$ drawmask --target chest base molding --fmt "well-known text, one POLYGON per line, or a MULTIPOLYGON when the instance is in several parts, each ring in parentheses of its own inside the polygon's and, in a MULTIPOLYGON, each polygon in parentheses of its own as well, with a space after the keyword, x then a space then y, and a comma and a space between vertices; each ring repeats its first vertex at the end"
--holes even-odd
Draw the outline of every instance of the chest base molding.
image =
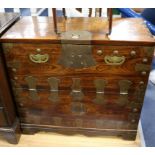
POLYGON ((89 137, 104 136, 116 136, 121 138, 125 140, 129 140, 134 141, 136 139, 137 131, 138 130, 127 130, 105 129, 89 129, 70 127, 63 127, 48 125, 29 124, 22 123, 21 124, 21 129, 23 134, 27 134, 31 135, 41 131, 49 132, 60 133, 58 134, 73 135, 79 134, 84 135, 89 137))

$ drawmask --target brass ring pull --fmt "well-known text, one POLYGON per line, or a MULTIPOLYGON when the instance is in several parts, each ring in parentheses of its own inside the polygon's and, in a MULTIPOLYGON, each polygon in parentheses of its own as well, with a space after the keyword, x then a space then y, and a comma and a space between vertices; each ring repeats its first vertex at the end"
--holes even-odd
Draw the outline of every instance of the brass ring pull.
POLYGON ((125 61, 125 56, 118 56, 115 55, 111 56, 105 56, 104 59, 106 64, 111 65, 120 65, 124 63, 125 61))
POLYGON ((29 57, 32 62, 37 63, 46 63, 49 59, 49 55, 47 54, 42 54, 44 55, 40 54, 30 54, 29 57))

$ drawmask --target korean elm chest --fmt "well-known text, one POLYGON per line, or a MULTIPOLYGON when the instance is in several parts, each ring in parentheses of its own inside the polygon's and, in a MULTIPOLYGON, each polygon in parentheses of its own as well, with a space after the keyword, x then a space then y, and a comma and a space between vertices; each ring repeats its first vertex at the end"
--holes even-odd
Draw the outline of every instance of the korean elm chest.
POLYGON ((12 85, 23 132, 33 132, 43 130, 52 130, 63 133, 80 133, 98 135, 113 135, 122 136, 126 139, 134 139, 136 135, 137 127, 142 106, 153 56, 154 47, 154 42, 153 38, 141 19, 114 19, 112 32, 109 36, 105 35, 106 27, 106 20, 99 18, 72 18, 65 20, 59 18, 60 35, 54 33, 52 19, 49 17, 24 17, 2 36, 3 50, 7 64, 9 75, 12 85))

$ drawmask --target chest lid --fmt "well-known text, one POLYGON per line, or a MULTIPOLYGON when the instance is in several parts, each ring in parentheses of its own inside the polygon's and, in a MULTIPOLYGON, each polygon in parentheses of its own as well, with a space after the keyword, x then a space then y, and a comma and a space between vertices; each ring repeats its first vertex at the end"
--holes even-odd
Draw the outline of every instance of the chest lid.
POLYGON ((19 14, 17 13, 0 13, 0 34, 1 36, 3 32, 4 33, 5 30, 9 27, 19 18, 19 14))
MULTIPOLYGON (((122 45, 136 45, 155 45, 155 42, 153 37, 146 26, 143 20, 142 19, 132 18, 114 18, 113 21, 112 30, 111 34, 107 36, 106 33, 108 28, 107 19, 108 18, 88 17, 83 17, 67 18, 66 20, 63 18, 59 17, 58 20, 58 26, 59 32, 64 33, 64 32, 73 31, 79 31, 81 34, 86 31, 90 33, 91 33, 91 37, 81 37, 77 39, 75 38, 70 39, 66 37, 63 43, 68 42, 66 43, 77 44, 88 44, 88 42, 91 42, 91 44, 99 44, 122 45)), ((24 17, 21 19, 10 28, 2 37, 0 41, 1 42, 25 42, 44 43, 42 42, 51 43, 57 43, 61 44, 63 39, 61 35, 56 34, 54 30, 54 26, 52 17, 24 17)))

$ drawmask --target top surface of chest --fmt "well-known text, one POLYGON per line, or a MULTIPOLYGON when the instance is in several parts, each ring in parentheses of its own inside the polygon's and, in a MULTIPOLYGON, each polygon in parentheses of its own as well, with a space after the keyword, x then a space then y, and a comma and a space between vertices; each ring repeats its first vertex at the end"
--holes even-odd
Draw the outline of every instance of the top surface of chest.
POLYGON ((5 30, 6 29, 18 18, 19 18, 19 14, 17 13, 0 13, 0 36, 5 30))
MULTIPOLYGON (((58 30, 61 34, 63 32, 74 31, 78 31, 83 35, 82 31, 86 31, 90 33, 91 33, 91 37, 86 38, 80 37, 82 38, 78 38, 81 42, 79 43, 86 44, 87 44, 87 41, 91 41, 92 44, 103 44, 101 43, 107 44, 111 43, 116 44, 120 44, 127 43, 129 46, 129 43, 134 44, 141 45, 145 43, 145 44, 154 45, 155 43, 154 39, 149 31, 146 27, 142 19, 136 19, 130 18, 122 19, 118 18, 114 19, 113 20, 112 34, 107 37, 106 33, 108 28, 107 19, 105 18, 83 18, 79 17, 81 18, 69 18, 66 20, 62 18, 58 18, 58 30)), ((62 39, 62 36, 55 33, 54 30, 53 23, 53 19, 50 17, 24 17, 20 20, 14 25, 2 36, 1 41, 4 42, 40 42, 38 41, 44 42, 57 43, 61 43, 62 39)), ((65 40, 67 40, 71 43, 76 43, 77 39, 73 37, 70 41, 67 37, 65 40)))

